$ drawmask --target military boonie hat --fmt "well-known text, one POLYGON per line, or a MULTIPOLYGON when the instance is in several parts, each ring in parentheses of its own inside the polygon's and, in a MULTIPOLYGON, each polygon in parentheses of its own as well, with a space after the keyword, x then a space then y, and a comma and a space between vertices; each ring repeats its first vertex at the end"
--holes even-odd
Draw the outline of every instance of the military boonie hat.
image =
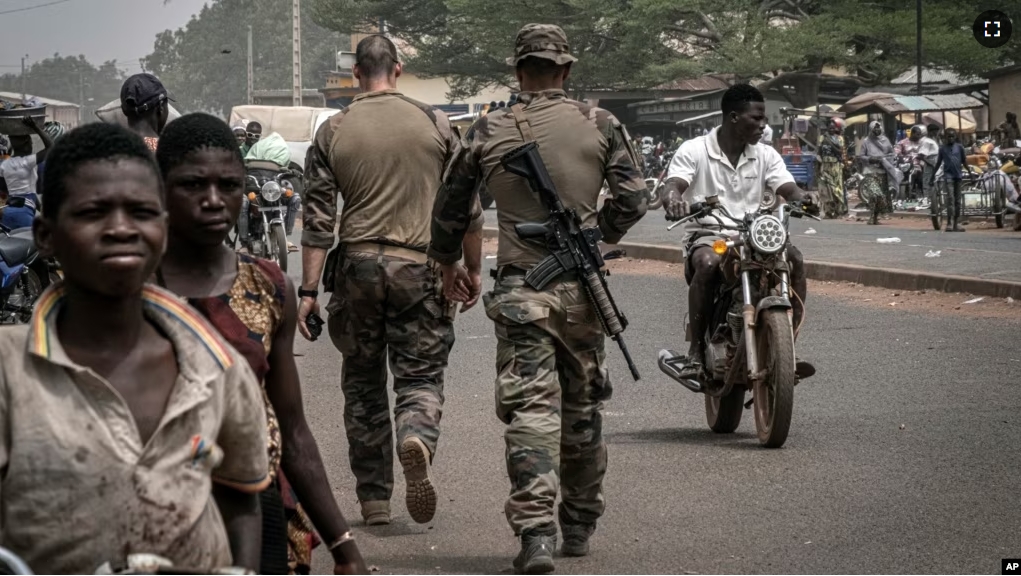
POLYGON ((530 56, 548 59, 559 65, 564 65, 578 60, 570 54, 566 35, 560 26, 548 24, 533 24, 526 25, 517 33, 514 56, 506 60, 509 65, 515 66, 523 59, 530 56))

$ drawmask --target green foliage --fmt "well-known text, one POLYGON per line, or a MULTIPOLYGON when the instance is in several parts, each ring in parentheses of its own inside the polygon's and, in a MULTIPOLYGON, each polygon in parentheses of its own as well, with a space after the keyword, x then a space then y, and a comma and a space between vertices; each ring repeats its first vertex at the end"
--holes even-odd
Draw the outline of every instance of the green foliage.
MULTIPOLYGON (((698 76, 707 72, 735 74, 739 79, 790 77, 817 82, 824 66, 845 68, 866 86, 887 82, 915 64, 915 2, 911 0, 556 0, 312 0, 314 19, 323 26, 340 32, 371 31, 382 18, 389 34, 409 47, 408 69, 424 75, 443 75, 453 77, 453 98, 472 94, 489 85, 513 86, 513 79, 503 59, 510 55, 516 30, 526 22, 549 22, 561 25, 567 33, 574 53, 580 58, 572 73, 571 88, 578 92, 603 88, 648 88, 667 81, 698 76)), ((1004 49, 985 49, 972 39, 971 24, 987 3, 982 0, 925 0, 923 14, 923 49, 925 66, 945 69, 972 76, 1011 61, 1021 62, 1021 29, 1004 49)), ((1021 24, 1021 4, 1007 10, 1021 24)))
MULTIPOLYGON (((34 63, 27 70, 25 85, 28 94, 84 105, 82 112, 83 121, 87 122, 95 119, 94 111, 119 96, 124 76, 118 69, 115 61, 107 62, 97 67, 86 60, 84 56, 55 56, 34 63)), ((22 93, 22 79, 20 73, 0 75, 0 91, 22 93)))
MULTIPOLYGON (((153 53, 145 59, 147 69, 158 76, 173 93, 181 110, 203 110, 225 116, 234 105, 246 103, 247 94, 247 33, 249 24, 253 29, 253 82, 255 90, 272 89, 290 89, 292 65, 291 3, 277 0, 211 0, 187 25, 175 31, 168 30, 157 35, 153 53)), ((336 51, 346 49, 350 43, 348 38, 320 27, 313 22, 312 7, 306 2, 302 9, 302 81, 305 88, 319 88, 325 85, 325 72, 335 69, 336 51)))
POLYGON ((575 92, 606 88, 656 84, 674 78, 670 74, 686 67, 676 65, 673 52, 661 42, 649 41, 658 31, 646 29, 646 22, 635 13, 632 0, 522 0, 511 2, 504 0, 312 0, 316 21, 325 27, 343 32, 371 31, 381 17, 385 19, 387 32, 406 46, 406 69, 427 76, 447 76, 452 78, 452 100, 476 93, 487 86, 514 86, 513 69, 504 62, 513 52, 515 34, 524 24, 532 22, 551 22, 559 24, 567 33, 572 52, 580 61, 573 66, 568 88, 575 92))

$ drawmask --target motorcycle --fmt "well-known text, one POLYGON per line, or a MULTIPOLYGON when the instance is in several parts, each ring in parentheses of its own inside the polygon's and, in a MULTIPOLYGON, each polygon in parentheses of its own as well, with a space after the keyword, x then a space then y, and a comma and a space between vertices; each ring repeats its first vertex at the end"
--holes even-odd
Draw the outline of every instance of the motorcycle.
POLYGON ((22 228, 12 231, 0 225, 0 324, 22 324, 30 322, 34 309, 34 304, 48 283, 49 279, 48 264, 39 257, 35 246, 31 228, 22 228))
POLYGON ((294 191, 294 180, 300 181, 301 176, 291 171, 282 169, 271 163, 259 162, 249 162, 246 191, 249 199, 248 238, 240 238, 251 254, 258 257, 276 261, 283 271, 287 271, 288 252, 285 225, 287 210, 285 199, 293 197, 294 191))
POLYGON ((712 250, 723 258, 720 265, 723 278, 713 299, 713 311, 705 334, 691 334, 691 324, 686 325, 687 341, 694 337, 703 338, 705 353, 705 378, 695 379, 684 374, 684 357, 673 350, 661 350, 657 359, 661 371, 693 392, 704 394, 707 420, 711 430, 718 433, 732 433, 738 428, 744 408, 753 408, 759 444, 769 448, 781 447, 788 437, 793 407, 793 390, 797 382, 794 336, 798 328, 793 326, 789 267, 786 248, 789 244, 789 217, 820 219, 782 202, 774 207, 765 206, 741 220, 731 215, 715 195, 691 207, 692 214, 671 225, 668 230, 693 219, 713 218, 728 239, 714 242, 712 250), (753 398, 745 404, 745 392, 750 390, 753 398))

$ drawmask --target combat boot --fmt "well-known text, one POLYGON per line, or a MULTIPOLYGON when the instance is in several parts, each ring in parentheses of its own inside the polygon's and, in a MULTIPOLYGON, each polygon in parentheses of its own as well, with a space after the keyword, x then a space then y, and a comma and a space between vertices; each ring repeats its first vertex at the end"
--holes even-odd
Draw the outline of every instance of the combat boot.
POLYGON ((564 556, 579 557, 588 555, 589 551, 589 541, 591 536, 594 532, 596 526, 585 524, 568 524, 561 522, 561 530, 563 541, 561 548, 561 552, 564 556))
POLYGON ((389 501, 383 500, 371 501, 361 502, 361 514, 367 526, 383 525, 387 525, 391 523, 390 505, 389 501))
POLYGON ((551 524, 547 526, 525 531, 521 537, 521 551, 515 559, 513 565, 517 574, 547 574, 554 571, 553 552, 556 548, 557 542, 556 527, 551 524))
POLYGON ((431 521, 435 513, 437 502, 437 496, 430 477, 430 452, 420 438, 410 436, 402 442, 399 451, 399 456, 404 472, 406 484, 406 503, 409 513, 414 521, 421 524, 431 521))

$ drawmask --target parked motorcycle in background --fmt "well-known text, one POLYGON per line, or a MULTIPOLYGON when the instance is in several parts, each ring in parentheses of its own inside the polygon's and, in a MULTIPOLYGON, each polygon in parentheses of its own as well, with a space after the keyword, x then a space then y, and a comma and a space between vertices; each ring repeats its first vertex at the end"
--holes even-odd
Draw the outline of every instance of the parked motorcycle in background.
POLYGON ((49 265, 39 257, 35 246, 31 228, 23 228, 12 231, 0 225, 0 324, 27 324, 31 319, 36 301, 50 281, 49 265))

